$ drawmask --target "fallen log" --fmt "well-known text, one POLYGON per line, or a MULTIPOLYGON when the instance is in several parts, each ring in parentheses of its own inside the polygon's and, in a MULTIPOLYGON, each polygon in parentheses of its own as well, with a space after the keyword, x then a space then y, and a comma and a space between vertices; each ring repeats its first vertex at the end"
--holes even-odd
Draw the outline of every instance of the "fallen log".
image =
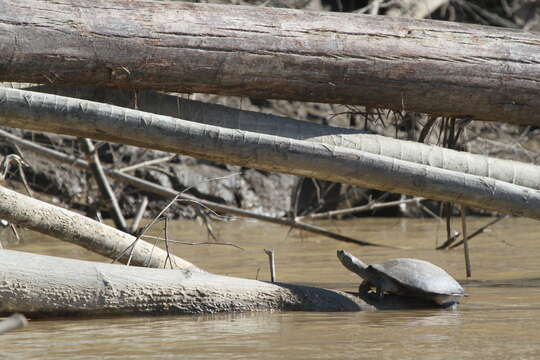
POLYGON ((311 141, 334 146, 345 147, 415 163, 463 173, 496 179, 513 184, 540 190, 540 166, 516 161, 494 158, 411 141, 395 139, 354 129, 328 126, 274 115, 242 110, 220 105, 191 100, 152 91, 140 91, 136 93, 109 89, 62 88, 49 86, 35 86, 26 90, 43 92, 63 96, 71 96, 93 101, 104 102, 123 107, 135 107, 141 111, 170 116, 204 124, 299 140, 311 141))
MULTIPOLYGON (((0 218, 29 229, 70 242, 112 259, 120 257, 119 261, 124 262, 128 260, 130 253, 132 254, 131 265, 164 268, 168 254, 163 250, 139 239, 134 245, 135 237, 109 226, 71 211, 47 203, 21 194, 0 186, 0 218), (134 244, 132 252, 125 250, 134 244)), ((177 269, 189 269, 195 271, 203 271, 193 264, 177 256, 169 254, 177 269)))
POLYGON ((79 316, 101 316, 147 314, 165 315, 170 314, 198 314, 207 313, 284 310, 311 311, 351 311, 387 309, 433 308, 432 304, 396 296, 387 296, 382 300, 370 298, 362 299, 340 291, 282 283, 270 283, 248 279, 236 278, 186 270, 154 269, 67 259, 8 250, 1 250, 0 255, 0 271, 2 278, 0 285, 0 314, 19 312, 33 318, 79 316))
POLYGON ((60 0, 43 4, 42 0, 0 0, 0 81, 10 81, 98 87, 121 87, 129 89, 152 89, 190 93, 197 92, 244 96, 360 105, 476 119, 535 125, 540 125, 540 50, 540 35, 519 30, 437 21, 337 13, 327 13, 259 7, 227 6, 178 2, 117 0, 112 7, 109 0, 60 0))
POLYGON ((484 177, 455 172, 342 147, 202 124, 89 101, 12 89, 0 89, 0 125, 86 137, 179 153, 227 163, 351 184, 385 191, 409 194, 522 216, 540 219, 540 193, 532 189, 484 177))
MULTIPOLYGON (((373 246, 384 246, 378 244, 357 239, 334 232, 329 231, 316 225, 304 223, 294 218, 281 218, 258 213, 251 211, 206 200, 200 199, 189 194, 180 193, 170 188, 127 174, 122 171, 106 168, 105 167, 104 172, 113 179, 126 183, 140 190, 155 194, 167 198, 173 198, 178 197, 180 200, 203 206, 218 212, 248 218, 256 219, 262 221, 289 227, 308 232, 324 236, 340 241, 354 243, 358 245, 373 246)), ((90 170, 90 165, 87 161, 47 148, 40 146, 33 142, 25 140, 7 132, 0 130, 0 137, 50 159, 86 170, 90 170)))

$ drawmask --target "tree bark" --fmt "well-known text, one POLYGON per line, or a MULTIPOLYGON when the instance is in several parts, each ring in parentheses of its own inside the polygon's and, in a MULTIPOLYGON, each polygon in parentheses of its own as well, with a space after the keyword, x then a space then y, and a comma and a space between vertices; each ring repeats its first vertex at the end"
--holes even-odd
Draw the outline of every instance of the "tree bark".
MULTIPOLYGON (((135 241, 135 237, 89 218, 76 213, 24 195, 0 186, 0 217, 23 227, 70 242, 112 259, 120 257, 119 261, 123 262, 127 261, 130 252, 123 252, 135 241)), ((167 256, 166 252, 160 248, 139 239, 134 247, 131 264, 136 266, 159 267, 164 267, 167 256)), ((171 254, 172 261, 178 269, 189 269, 195 271, 203 271, 191 263, 171 254)))
POLYGON ((270 283, 247 279, 229 277, 200 272, 142 268, 67 259, 8 250, 1 250, 0 255, 0 271, 2 278, 0 285, 0 315, 18 311, 32 318, 59 316, 99 316, 145 314, 193 314, 227 312, 287 310, 308 311, 353 311, 387 309, 434 308, 433 304, 390 295, 381 300, 370 297, 359 298, 339 291, 281 283, 270 283))
POLYGON ((12 89, 0 89, 0 125, 93 138, 189 155, 227 163, 351 184, 380 190, 421 196, 438 200, 459 203, 484 209, 533 218, 540 219, 540 191, 484 177, 460 173, 372 154, 358 150, 330 145, 202 124, 89 101, 12 89))
POLYGON ((101 87, 147 88, 181 92, 198 92, 268 98, 362 105, 443 115, 523 124, 540 125, 540 35, 521 31, 456 23, 350 14, 323 13, 271 8, 146 1, 70 0, 49 1, 45 0, 0 0, 0 81, 65 84, 101 87))

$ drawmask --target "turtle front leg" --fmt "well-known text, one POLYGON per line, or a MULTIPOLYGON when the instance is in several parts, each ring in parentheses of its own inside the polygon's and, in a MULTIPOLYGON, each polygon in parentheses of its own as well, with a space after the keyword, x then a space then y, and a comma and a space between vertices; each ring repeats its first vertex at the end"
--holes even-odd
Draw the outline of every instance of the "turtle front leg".
POLYGON ((359 289, 359 294, 360 296, 367 295, 371 289, 372 288, 372 284, 366 280, 360 284, 358 291, 359 289))
POLYGON ((384 296, 385 291, 383 287, 384 286, 377 286, 376 290, 377 298, 378 296, 379 300, 382 300, 384 296))

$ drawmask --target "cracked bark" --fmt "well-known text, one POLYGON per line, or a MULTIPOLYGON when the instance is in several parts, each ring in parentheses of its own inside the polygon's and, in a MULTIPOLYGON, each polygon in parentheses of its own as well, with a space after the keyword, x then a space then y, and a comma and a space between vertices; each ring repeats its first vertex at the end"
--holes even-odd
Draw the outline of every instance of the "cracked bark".
POLYGON ((347 14, 307 12, 287 9, 144 1, 118 1, 111 7, 106 0, 59 1, 29 0, 22 3, 15 0, 0 0, 0 81, 66 84, 100 87, 146 88, 183 92, 200 92, 243 96, 362 105, 459 117, 470 116, 476 119, 540 125, 540 50, 540 35, 522 31, 434 21, 347 14))

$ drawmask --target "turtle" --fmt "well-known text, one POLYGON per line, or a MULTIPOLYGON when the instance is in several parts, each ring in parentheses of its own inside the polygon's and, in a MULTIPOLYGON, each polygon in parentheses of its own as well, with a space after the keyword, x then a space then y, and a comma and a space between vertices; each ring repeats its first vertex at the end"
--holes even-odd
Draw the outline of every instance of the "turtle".
POLYGON ((457 304, 460 298, 467 295, 461 285, 443 269, 427 261, 409 258, 399 258, 386 261, 381 264, 367 265, 354 256, 342 250, 338 250, 337 255, 342 264, 349 270, 355 273, 364 279, 359 288, 360 295, 366 295, 372 288, 376 288, 377 295, 381 300, 385 293, 421 298, 433 301, 437 304, 445 307, 457 304))

